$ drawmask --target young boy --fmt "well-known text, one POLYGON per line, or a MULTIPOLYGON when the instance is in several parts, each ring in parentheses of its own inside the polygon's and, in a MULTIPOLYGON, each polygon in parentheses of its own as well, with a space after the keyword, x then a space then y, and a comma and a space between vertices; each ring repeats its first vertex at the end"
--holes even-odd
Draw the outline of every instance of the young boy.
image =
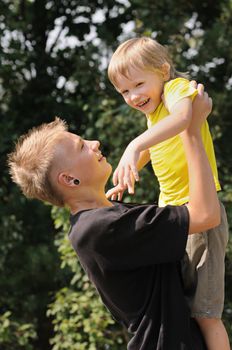
MULTIPOLYGON (((108 70, 109 79, 128 105, 144 113, 147 119, 148 130, 137 137, 128 145, 113 176, 113 182, 116 187, 107 195, 121 198, 124 187, 128 187, 129 193, 134 193, 133 177, 137 182, 139 179, 138 171, 150 160, 160 186, 159 206, 174 205, 183 205, 189 201, 189 181, 187 164, 181 139, 179 135, 191 122, 192 114, 192 102, 197 93, 193 85, 186 79, 184 74, 176 71, 166 49, 155 41, 146 37, 129 39, 120 45, 111 58, 108 70)), ((192 308, 192 315, 197 321, 205 338, 206 343, 209 350, 230 349, 227 333, 221 320, 224 301, 224 262, 225 250, 228 238, 228 227, 224 208, 221 203, 221 224, 216 228, 195 235, 188 239, 187 250, 191 264, 191 275, 197 270, 198 282, 192 308)), ((201 130, 204 146, 212 169, 217 192, 220 188, 213 145, 207 122, 205 120, 201 130)))

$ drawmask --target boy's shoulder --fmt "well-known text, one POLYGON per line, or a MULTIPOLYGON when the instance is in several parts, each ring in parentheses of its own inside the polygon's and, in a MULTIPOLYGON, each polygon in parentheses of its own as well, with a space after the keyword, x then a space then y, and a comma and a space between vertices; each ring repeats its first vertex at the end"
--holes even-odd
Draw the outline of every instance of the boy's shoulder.
POLYGON ((139 215, 149 206, 147 205, 129 204, 121 202, 112 201, 113 206, 91 209, 83 210, 75 214, 70 216, 70 221, 71 225, 68 236, 71 243, 75 250, 80 253, 89 249, 96 252, 99 250, 99 246, 103 247, 107 244, 110 245, 112 241, 114 241, 116 236, 126 236, 130 230, 129 227, 133 226, 131 222, 135 222, 139 215))
POLYGON ((173 106, 182 99, 188 97, 189 97, 193 100, 197 94, 198 93, 197 89, 196 89, 191 85, 189 80, 185 78, 180 77, 171 80, 164 84, 163 100, 164 104, 168 111, 170 111, 173 106))
POLYGON ((91 233, 93 230, 95 231, 101 232, 109 229, 110 226, 114 225, 123 214, 137 205, 121 203, 123 202, 112 201, 112 206, 92 209, 88 209, 80 211, 74 215, 70 215, 70 220, 71 228, 68 236, 76 235, 76 232, 78 232, 78 235, 91 233))
MULTIPOLYGON (((146 208, 151 206, 151 204, 126 203, 118 201, 111 201, 112 206, 92 209, 83 210, 74 215, 70 215, 71 228, 76 227, 85 229, 90 228, 94 225, 96 228, 96 225, 104 228, 110 224, 117 222, 119 218, 126 216, 130 216, 137 213, 138 211, 142 211, 146 208)), ((156 207, 158 206, 153 204, 152 206, 156 207)))
POLYGON ((172 79, 166 82, 164 86, 164 93, 168 93, 171 91, 169 90, 174 90, 185 87, 189 87, 190 81, 188 79, 180 77, 174 79, 172 79))

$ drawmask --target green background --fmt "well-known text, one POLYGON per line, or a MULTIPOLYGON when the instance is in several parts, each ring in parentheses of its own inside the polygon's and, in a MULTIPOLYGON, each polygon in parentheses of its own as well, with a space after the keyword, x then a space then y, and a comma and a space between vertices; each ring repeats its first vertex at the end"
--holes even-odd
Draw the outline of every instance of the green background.
MULTIPOLYGON (((189 1, 181 0, 146 1, 142 0, 99 1, 79 0, 1 0, 0 5, 0 94, 0 240, 0 350, 85 350, 123 350, 129 335, 113 321, 84 275, 67 239, 68 223, 68 213, 64 210, 53 208, 33 200, 27 201, 10 179, 6 165, 6 156, 12 149, 17 138, 31 127, 53 120, 56 114, 67 121, 71 131, 76 132, 89 139, 99 139, 102 145, 102 151, 115 168, 124 148, 131 139, 146 128, 144 117, 139 113, 129 109, 107 80, 106 68, 113 51, 123 40, 138 35, 150 35, 168 47, 178 70, 189 71, 191 77, 204 84, 214 103, 213 111, 209 122, 214 141, 220 180, 223 190, 220 195, 226 207, 231 230, 232 220, 232 139, 231 135, 232 123, 231 113, 232 107, 232 0, 189 1)), ((133 198, 126 196, 125 201, 152 202, 157 200, 158 186, 149 166, 141 172, 141 181, 133 198)), ((223 318, 232 341, 232 249, 230 241, 226 258, 226 297, 223 318)))

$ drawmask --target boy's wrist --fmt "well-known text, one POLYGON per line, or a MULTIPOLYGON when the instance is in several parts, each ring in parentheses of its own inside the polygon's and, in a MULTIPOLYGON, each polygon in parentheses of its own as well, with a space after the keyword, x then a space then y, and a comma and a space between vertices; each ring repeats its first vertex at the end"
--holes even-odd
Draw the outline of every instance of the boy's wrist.
POLYGON ((128 148, 135 152, 141 152, 143 149, 141 147, 140 141, 139 143, 137 139, 135 139, 133 140, 129 143, 128 148))
POLYGON ((192 128, 186 130, 186 135, 187 133, 188 137, 194 137, 198 138, 201 137, 201 130, 199 129, 190 129, 192 128))
POLYGON ((185 131, 181 133, 181 136, 182 140, 190 141, 190 142, 194 140, 201 140, 201 134, 200 130, 185 130, 185 131))

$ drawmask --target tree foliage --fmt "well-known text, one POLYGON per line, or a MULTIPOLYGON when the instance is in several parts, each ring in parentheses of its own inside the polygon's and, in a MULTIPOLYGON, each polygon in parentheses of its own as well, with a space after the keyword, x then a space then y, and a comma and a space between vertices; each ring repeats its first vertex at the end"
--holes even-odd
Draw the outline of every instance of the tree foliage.
POLYGON ((24 324, 26 323, 21 324, 20 322, 11 319, 11 313, 12 312, 8 311, 0 316, 0 340, 1 348, 3 349, 14 350, 17 346, 17 349, 22 350, 26 348, 29 350, 33 350, 30 340, 36 339, 36 333, 33 324, 24 324))
MULTIPOLYGON (((124 348, 127 337, 124 330, 114 322, 100 302, 98 296, 87 280, 67 240, 68 214, 65 210, 52 209, 52 220, 50 215, 51 207, 35 201, 27 201, 10 181, 6 165, 6 157, 18 136, 33 126, 53 120, 56 114, 68 122, 71 131, 77 132, 87 138, 101 140, 103 152, 115 167, 124 148, 131 139, 146 128, 146 122, 139 113, 131 110, 125 105, 108 81, 106 71, 107 64, 113 51, 121 41, 136 35, 149 35, 168 46, 178 70, 188 71, 193 78, 204 83, 214 102, 214 109, 209 121, 214 140, 220 180, 224 190, 220 195, 226 206, 230 225, 232 221, 232 165, 231 161, 232 145, 230 133, 231 128, 232 50, 230 40, 232 33, 232 0, 185 1, 169 0, 159 1, 123 0, 59 0, 1 0, 0 5, 0 115, 1 119, 0 138, 0 163, 1 167, 0 208, 1 212, 0 227, 1 234, 0 263, 1 276, 0 281, 0 296, 1 318, 0 347, 6 350, 15 348, 52 350, 75 349, 105 349, 120 350, 124 348)), ((158 196, 158 186, 149 166, 141 172, 141 183, 137 186, 135 197, 124 196, 126 201, 155 202, 158 196)), ((232 339, 232 276, 231 272, 232 250, 230 242, 226 259, 226 297, 224 318, 232 339)))

